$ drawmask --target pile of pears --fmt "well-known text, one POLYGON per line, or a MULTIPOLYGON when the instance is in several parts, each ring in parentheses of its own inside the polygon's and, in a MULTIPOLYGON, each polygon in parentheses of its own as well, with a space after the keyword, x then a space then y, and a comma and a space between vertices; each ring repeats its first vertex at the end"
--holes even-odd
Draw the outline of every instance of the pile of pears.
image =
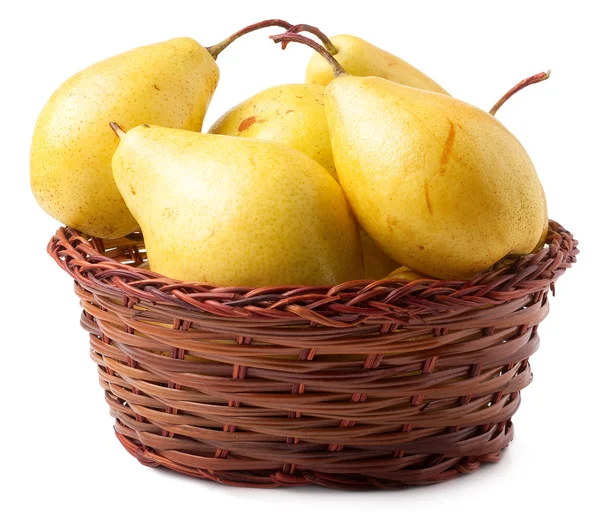
POLYGON ((493 115, 449 95, 441 86, 407 62, 357 37, 343 34, 330 39, 312 26, 269 20, 238 32, 218 45, 206 48, 190 38, 179 38, 131 50, 93 65, 74 75, 59 87, 42 110, 35 127, 31 150, 31 187, 40 206, 60 222, 93 237, 116 239, 141 230, 151 270, 171 278, 227 286, 329 286, 362 279, 469 279, 510 256, 530 253, 544 244, 548 227, 545 195, 533 165, 523 146, 493 115), (261 27, 279 25, 288 31, 272 38, 278 43, 301 42, 317 50, 307 65, 305 83, 274 86, 233 107, 202 134, 204 116, 220 77, 215 57, 239 36, 261 27), (301 34, 301 30, 318 35, 324 46, 301 34))

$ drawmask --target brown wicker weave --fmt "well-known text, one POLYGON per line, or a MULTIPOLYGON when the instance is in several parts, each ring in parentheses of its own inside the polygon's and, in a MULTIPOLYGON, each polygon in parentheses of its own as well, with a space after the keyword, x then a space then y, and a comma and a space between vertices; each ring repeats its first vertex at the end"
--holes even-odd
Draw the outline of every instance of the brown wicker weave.
POLYGON ((577 242, 558 224, 551 222, 546 246, 536 254, 523 257, 512 264, 480 274, 468 282, 425 279, 408 283, 397 279, 348 282, 330 289, 286 286, 253 289, 178 282, 138 267, 144 263, 143 241, 134 237, 110 242, 110 247, 68 228, 61 228, 50 242, 49 253, 75 280, 75 290, 83 305, 82 325, 90 334, 92 358, 96 361, 119 441, 144 465, 166 467, 186 474, 236 486, 274 487, 313 484, 347 489, 390 488, 439 482, 477 469, 482 463, 496 461, 513 436, 512 416, 520 405, 520 391, 533 379, 528 360, 538 347, 537 325, 548 313, 547 295, 558 277, 576 260, 577 242))

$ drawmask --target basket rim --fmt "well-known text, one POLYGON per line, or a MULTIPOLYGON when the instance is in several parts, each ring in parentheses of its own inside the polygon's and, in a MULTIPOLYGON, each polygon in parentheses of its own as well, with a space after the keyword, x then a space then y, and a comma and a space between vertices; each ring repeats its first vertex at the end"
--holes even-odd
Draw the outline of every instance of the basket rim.
POLYGON ((341 283, 331 287, 290 285, 263 287, 220 286, 208 283, 184 281, 166 277, 153 271, 135 266, 143 261, 138 245, 144 241, 138 234, 106 243, 121 245, 120 249, 134 265, 123 263, 105 254, 105 242, 68 227, 60 227, 48 244, 47 251, 59 265, 83 288, 92 292, 99 291, 114 298, 152 306, 172 307, 229 319, 247 321, 252 319, 273 324, 283 321, 287 324, 294 318, 330 327, 356 327, 364 324, 367 318, 373 321, 392 320, 396 323, 434 313, 438 317, 446 311, 454 314, 462 308, 466 311, 523 299, 531 294, 550 289, 554 294, 554 282, 574 263, 579 252, 577 239, 557 222, 550 220, 548 234, 544 245, 536 252, 518 257, 514 262, 501 266, 497 264, 467 280, 447 280, 427 278, 410 281, 396 277, 357 280, 341 283))

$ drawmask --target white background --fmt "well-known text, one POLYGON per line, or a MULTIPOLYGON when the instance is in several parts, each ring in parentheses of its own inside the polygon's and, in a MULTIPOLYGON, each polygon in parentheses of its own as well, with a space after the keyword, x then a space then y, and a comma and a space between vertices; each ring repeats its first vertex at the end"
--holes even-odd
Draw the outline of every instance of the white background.
MULTIPOLYGON (((600 451, 596 424, 600 333, 598 327, 598 237, 599 115, 598 28, 591 2, 464 2, 421 2, 248 1, 66 2, 5 2, 0 9, 0 121, 1 295, 0 438, 0 510, 109 510, 261 510, 389 510, 537 510, 555 506, 577 511, 595 509, 588 501, 595 499, 600 451), (39 210, 29 191, 28 156, 30 137, 37 114, 54 89, 69 76, 91 63, 136 46, 184 35, 209 46, 249 23, 275 17, 317 25, 331 35, 347 32, 358 35, 406 59, 433 77, 455 96, 487 109, 509 88, 526 76, 552 67, 552 79, 523 91, 504 106, 497 116, 527 147, 546 189, 550 215, 572 231, 580 241, 581 254, 578 264, 559 281, 549 317, 541 326, 542 347, 532 359, 535 381, 523 393, 523 404, 515 417, 516 437, 500 463, 445 484, 399 492, 345 493, 314 488, 294 490, 239 490, 143 467, 120 446, 112 431, 112 422, 88 354, 87 335, 79 327, 79 309, 70 280, 45 253, 45 246, 59 224, 39 210)), ((267 38, 268 30, 242 39, 219 57, 222 78, 207 117, 207 126, 233 104, 270 85, 302 81, 310 49, 293 45, 283 53, 267 38)))

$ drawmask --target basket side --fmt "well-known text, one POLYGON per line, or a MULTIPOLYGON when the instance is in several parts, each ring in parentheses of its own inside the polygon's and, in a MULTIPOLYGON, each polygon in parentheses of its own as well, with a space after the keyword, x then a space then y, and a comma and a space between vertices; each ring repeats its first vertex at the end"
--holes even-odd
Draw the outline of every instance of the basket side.
POLYGON ((477 469, 483 463, 496 461, 513 436, 512 417, 520 405, 520 391, 532 381, 529 358, 539 347, 538 325, 548 313, 548 295, 558 277, 576 260, 577 244, 567 231, 553 222, 546 246, 539 252, 465 282, 380 280, 346 283, 333 288, 277 287, 257 289, 217 287, 202 283, 178 283, 139 267, 145 262, 142 240, 122 239, 108 246, 68 229, 60 231, 48 247, 52 255, 74 279, 83 310, 82 325, 90 334, 91 350, 120 441, 143 465, 164 466, 179 472, 232 485, 266 487, 315 484, 343 488, 391 488, 439 482, 477 469))

